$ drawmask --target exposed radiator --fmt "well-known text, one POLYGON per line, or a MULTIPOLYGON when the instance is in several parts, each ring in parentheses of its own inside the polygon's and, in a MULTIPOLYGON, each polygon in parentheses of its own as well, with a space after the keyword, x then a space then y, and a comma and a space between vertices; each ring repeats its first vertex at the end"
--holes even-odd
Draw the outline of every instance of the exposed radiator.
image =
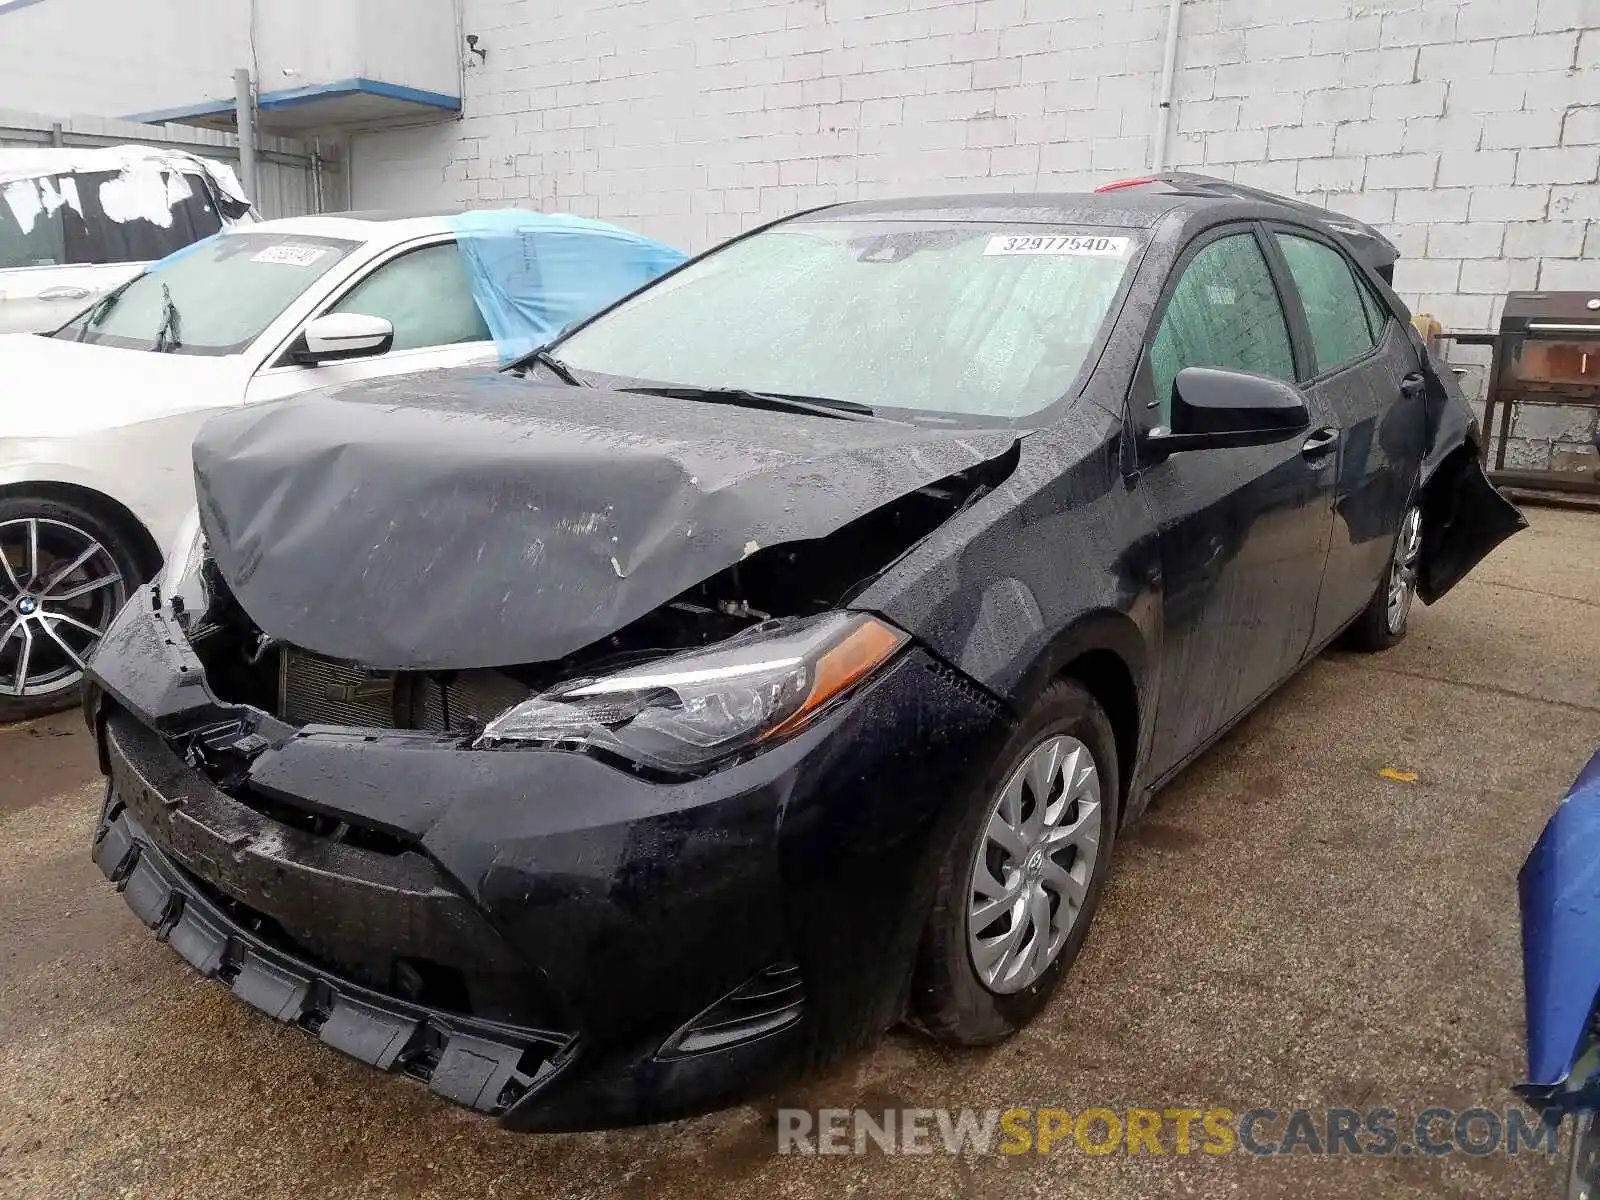
POLYGON ((397 728, 444 732, 484 723, 532 695, 532 690, 500 671, 480 670, 431 674, 368 671, 358 666, 320 657, 286 646, 279 651, 279 717, 293 724, 324 724, 371 728, 397 728))

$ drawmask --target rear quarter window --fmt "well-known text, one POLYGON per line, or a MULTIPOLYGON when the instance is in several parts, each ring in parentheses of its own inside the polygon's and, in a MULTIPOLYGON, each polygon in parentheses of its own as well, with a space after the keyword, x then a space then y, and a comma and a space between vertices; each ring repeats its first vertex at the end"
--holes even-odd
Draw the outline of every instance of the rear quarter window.
POLYGON ((1358 276, 1358 287, 1374 342, 1381 342, 1391 316, 1387 307, 1367 282, 1358 276))

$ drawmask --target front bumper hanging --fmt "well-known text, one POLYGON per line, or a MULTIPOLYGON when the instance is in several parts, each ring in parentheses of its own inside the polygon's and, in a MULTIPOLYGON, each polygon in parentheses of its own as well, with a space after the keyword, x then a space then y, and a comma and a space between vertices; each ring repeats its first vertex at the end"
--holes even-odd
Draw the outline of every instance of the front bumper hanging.
POLYGON ((112 784, 108 786, 107 804, 96 838, 94 857, 105 876, 117 885, 130 909, 198 972, 227 986, 235 996, 266 1015, 306 1031, 326 1044, 376 1068, 420 1080, 441 1097, 497 1117, 555 1080, 577 1055, 576 1036, 482 1021, 417 1006, 359 987, 271 947, 229 917, 156 847, 112 784))

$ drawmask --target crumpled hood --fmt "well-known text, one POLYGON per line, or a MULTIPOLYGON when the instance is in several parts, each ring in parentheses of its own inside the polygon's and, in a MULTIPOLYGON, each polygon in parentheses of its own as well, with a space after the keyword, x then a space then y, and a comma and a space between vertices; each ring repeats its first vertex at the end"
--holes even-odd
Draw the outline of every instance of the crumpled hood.
POLYGON ((602 638, 763 546, 821 536, 917 488, 1006 453, 1019 436, 1013 431, 950 430, 759 411, 692 401, 541 384, 479 371, 443 371, 324 391, 221 415, 202 429, 194 450, 199 505, 212 554, 239 603, 265 633, 308 650, 382 669, 466 669, 559 659, 602 638))
POLYGON ((33 438, 67 437, 207 407, 238 398, 240 358, 169 354, 106 347, 29 334, 0 335, 0 437, 33 438), (218 388, 233 388, 225 397, 218 388))

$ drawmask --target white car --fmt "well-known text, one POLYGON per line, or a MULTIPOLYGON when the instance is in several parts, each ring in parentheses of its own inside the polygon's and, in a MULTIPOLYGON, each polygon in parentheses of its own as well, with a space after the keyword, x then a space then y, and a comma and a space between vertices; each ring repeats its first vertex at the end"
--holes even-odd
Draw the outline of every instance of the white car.
POLYGON ((580 218, 522 212, 482 212, 414 218, 363 214, 290 218, 230 230, 180 251, 110 293, 49 336, 0 335, 0 723, 70 703, 85 659, 131 590, 157 570, 195 501, 189 448, 197 428, 218 411, 331 385, 440 368, 494 364, 530 349, 684 260, 681 253, 624 230, 580 218))
POLYGON ((223 229, 253 222, 250 206, 230 166, 176 150, 132 145, 93 149, 46 148, 0 149, 0 333, 43 332, 56 328, 96 298, 136 276, 147 264, 223 229))

